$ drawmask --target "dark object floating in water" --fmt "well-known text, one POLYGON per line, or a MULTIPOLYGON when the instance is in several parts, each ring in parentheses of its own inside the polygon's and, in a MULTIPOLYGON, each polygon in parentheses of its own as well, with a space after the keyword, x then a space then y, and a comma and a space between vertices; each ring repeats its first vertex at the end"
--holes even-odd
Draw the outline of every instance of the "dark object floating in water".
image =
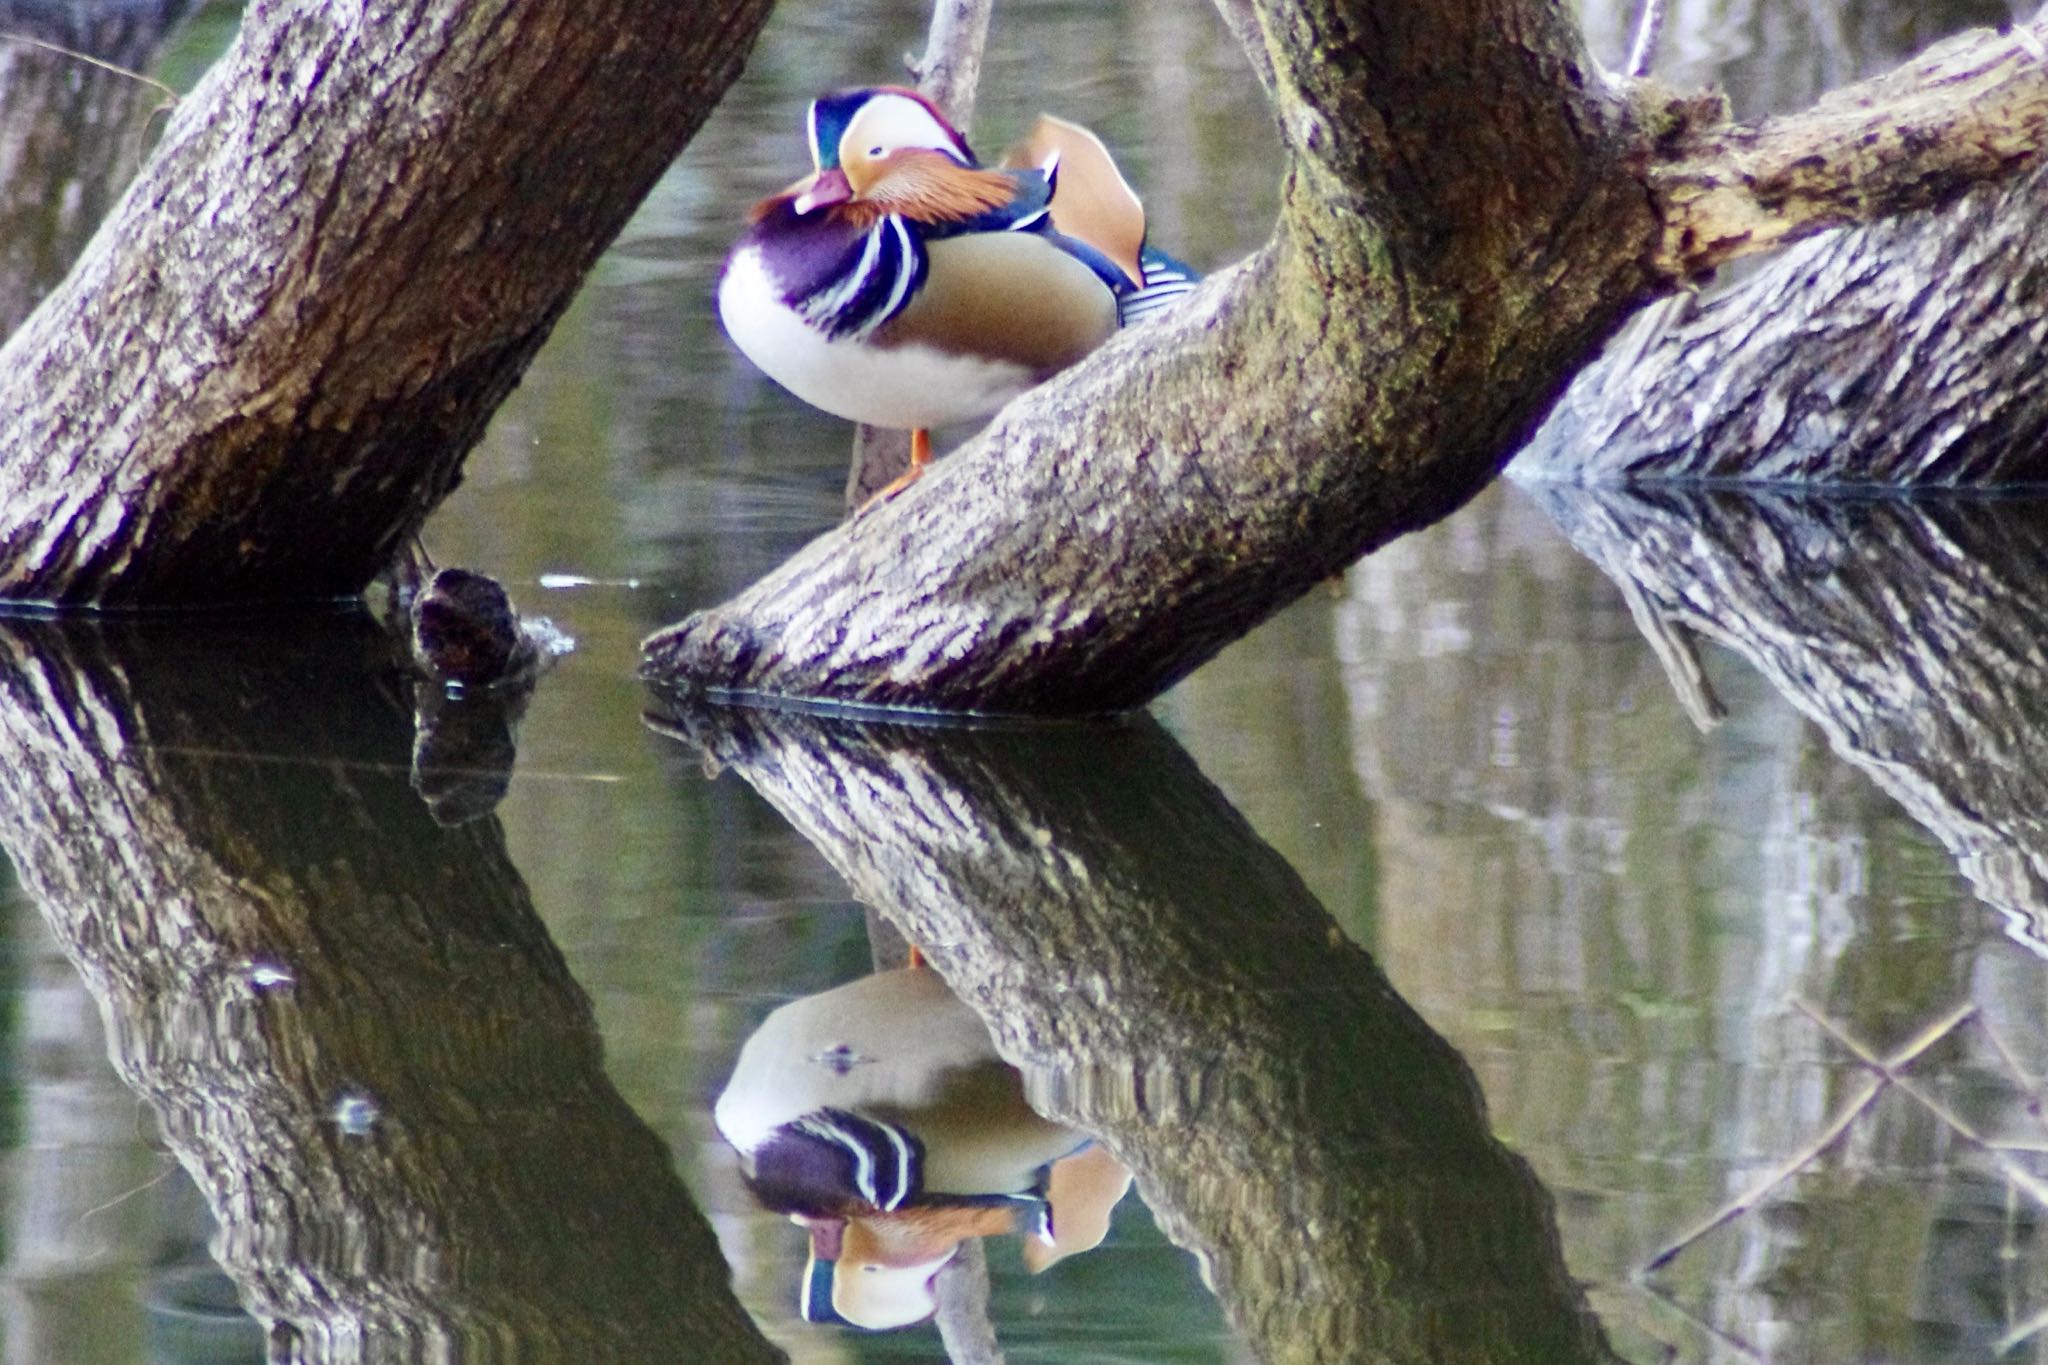
POLYGON ((410 610, 412 650, 416 661, 434 677, 465 687, 490 685, 531 672, 539 662, 540 651, 524 630, 505 590, 493 579, 466 569, 438 569, 413 599, 410 610))

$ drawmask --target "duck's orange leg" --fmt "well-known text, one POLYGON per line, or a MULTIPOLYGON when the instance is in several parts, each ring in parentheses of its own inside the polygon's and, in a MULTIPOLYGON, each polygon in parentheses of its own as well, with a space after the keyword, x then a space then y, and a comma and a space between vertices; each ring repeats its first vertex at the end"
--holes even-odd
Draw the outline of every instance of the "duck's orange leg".
POLYGON ((932 458, 929 429, 912 429, 909 465, 903 473, 872 495, 862 506, 861 511, 894 497, 921 477, 932 458))
POLYGON ((908 945, 908 960, 907 965, 912 968, 924 968, 927 964, 927 959, 921 949, 916 944, 912 943, 908 945))

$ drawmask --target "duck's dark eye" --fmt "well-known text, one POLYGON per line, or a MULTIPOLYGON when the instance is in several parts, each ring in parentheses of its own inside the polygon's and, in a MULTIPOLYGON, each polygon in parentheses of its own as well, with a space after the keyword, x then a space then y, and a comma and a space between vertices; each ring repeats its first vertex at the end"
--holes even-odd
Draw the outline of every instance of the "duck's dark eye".
POLYGON ((884 148, 880 146, 874 146, 869 149, 868 154, 871 157, 881 157, 884 153, 884 148))

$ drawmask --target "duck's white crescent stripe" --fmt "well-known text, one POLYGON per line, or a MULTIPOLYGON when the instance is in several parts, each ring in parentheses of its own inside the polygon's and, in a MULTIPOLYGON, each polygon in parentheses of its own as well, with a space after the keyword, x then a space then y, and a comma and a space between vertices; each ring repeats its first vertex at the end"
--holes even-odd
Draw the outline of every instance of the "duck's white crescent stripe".
POLYGON ((828 291, 815 294, 803 301, 801 308, 805 316, 822 326, 830 326, 839 313, 858 295, 879 261, 881 238, 880 232, 870 232, 866 236, 862 253, 855 267, 828 291))
MULTIPOLYGON (((902 217, 890 214, 884 221, 898 245, 894 263, 895 279, 886 305, 875 313, 862 327, 859 334, 864 337, 894 316, 903 305, 917 278, 917 248, 902 217)), ((874 235, 879 238, 879 228, 874 235)))
POLYGON ((905 1137, 894 1124, 878 1122, 877 1126, 887 1134, 897 1153, 896 1179, 894 1191, 888 1199, 879 1205, 885 1210, 893 1210, 900 1206, 910 1192, 913 1155, 905 1137))
POLYGON ((798 1128, 833 1143, 849 1153, 855 1161, 854 1179, 856 1188, 865 1201, 879 1207, 873 1156, 859 1137, 828 1118, 814 1117, 800 1121, 798 1128))

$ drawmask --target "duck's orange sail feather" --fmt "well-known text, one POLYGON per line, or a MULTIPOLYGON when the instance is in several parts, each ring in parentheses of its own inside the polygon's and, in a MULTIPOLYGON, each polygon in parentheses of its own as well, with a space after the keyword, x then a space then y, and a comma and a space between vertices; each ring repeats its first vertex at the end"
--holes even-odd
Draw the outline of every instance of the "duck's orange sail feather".
POLYGON ((1145 284, 1141 258, 1145 235, 1144 211, 1138 197, 1121 174, 1104 144, 1087 128, 1043 114, 1028 136, 1005 153, 1003 166, 1041 168, 1056 164, 1055 188, 1050 207, 1053 224, 1062 233, 1093 246, 1111 260, 1138 286, 1145 284))

